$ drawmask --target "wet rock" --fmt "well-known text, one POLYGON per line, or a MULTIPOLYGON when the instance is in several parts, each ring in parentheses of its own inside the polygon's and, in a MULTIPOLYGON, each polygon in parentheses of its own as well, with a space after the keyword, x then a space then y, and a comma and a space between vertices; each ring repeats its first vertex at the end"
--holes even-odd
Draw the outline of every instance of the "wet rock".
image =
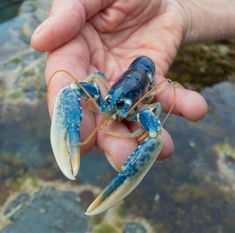
POLYGON ((88 233, 88 220, 83 213, 83 211, 80 206, 80 203, 75 192, 69 191, 58 191, 53 188, 48 187, 33 195, 30 199, 26 198, 22 198, 21 194, 14 202, 9 204, 14 206, 18 210, 10 214, 9 212, 5 212, 5 215, 12 220, 10 224, 0 231, 2 233, 16 233, 23 232, 40 233, 44 232, 51 233, 59 233, 63 232, 76 233, 88 233))
POLYGON ((31 13, 35 11, 36 10, 35 1, 28 1, 30 0, 23 2, 20 7, 20 13, 31 13))
POLYGON ((4 22, 5 21, 9 20, 17 15, 18 11, 20 6, 23 1, 24 0, 1 0, 0 4, 0 8, 3 9, 4 9, 4 14, 2 9, 2 11, 0 15, 0 23, 4 22))
POLYGON ((16 199, 9 203, 9 204, 5 210, 4 209, 3 215, 6 216, 10 216, 13 211, 14 213, 14 209, 15 210, 20 206, 24 206, 30 199, 30 195, 27 193, 22 193, 18 195, 16 199))
MULTIPOLYGON (((49 156, 51 152, 49 141, 49 131, 47 130, 49 127, 49 119, 45 103, 38 105, 33 108, 26 105, 18 105, 18 109, 13 105, 7 105, 7 109, 4 110, 5 106, 3 105, 0 111, 2 115, 0 122, 1 133, 0 138, 0 155, 1 153, 0 160, 2 165, 5 164, 5 158, 15 157, 16 161, 20 160, 22 165, 24 164, 31 168, 32 170, 40 166, 43 162, 43 158, 46 159, 48 154, 49 156)), ((14 158, 11 159, 11 164, 14 165, 14 158)), ((12 166, 13 171, 17 166, 12 166)), ((11 168, 8 172, 11 173, 11 168)))
MULTIPOLYGON (((235 128, 230 127, 235 125, 235 118, 233 117, 235 113, 235 101, 233 101, 235 98, 235 83, 233 82, 222 82, 222 83, 214 85, 213 87, 209 88, 205 88, 202 93, 203 95, 206 99, 208 103, 209 107, 209 114, 205 120, 209 123, 213 123, 216 127, 217 124, 221 129, 222 131, 226 131, 230 128, 231 130, 235 128)), ((233 139, 234 133, 234 131, 231 136, 233 139)))
POLYGON ((112 233, 110 232, 114 233, 118 233, 120 232, 116 227, 111 224, 105 223, 106 224, 101 224, 95 229, 93 229, 92 233, 112 233))
POLYGON ((140 223, 134 222, 127 222, 124 227, 123 233, 148 233, 147 229, 140 223))
POLYGON ((172 66, 168 75, 170 78, 179 82, 185 86, 191 89, 201 90, 205 87, 212 86, 217 83, 222 82, 226 80, 235 80, 233 76, 235 72, 235 62, 234 57, 235 45, 235 41, 224 41, 226 40, 215 43, 189 45, 182 47, 177 56, 172 66))
POLYGON ((214 146, 214 149, 217 155, 217 163, 219 175, 222 180, 222 181, 231 186, 231 188, 235 190, 235 148, 232 147, 228 144, 219 144, 214 146))
POLYGON ((44 63, 45 55, 33 51, 30 47, 30 41, 32 33, 40 22, 46 17, 50 1, 46 1, 24 1, 20 8, 18 16, 0 25, 0 31, 5 32, 0 34, 1 49, 0 54, 1 59, 0 60, 0 74, 1 86, 5 86, 4 92, 1 92, 0 96, 5 103, 9 104, 13 103, 17 104, 21 103, 34 104, 42 100, 45 96, 45 83, 43 77, 44 63))

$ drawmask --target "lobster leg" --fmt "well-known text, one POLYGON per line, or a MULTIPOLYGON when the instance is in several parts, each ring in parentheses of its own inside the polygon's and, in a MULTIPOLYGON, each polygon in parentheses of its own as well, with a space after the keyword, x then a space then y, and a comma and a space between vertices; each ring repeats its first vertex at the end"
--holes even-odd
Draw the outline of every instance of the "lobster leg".
POLYGON ((110 86, 108 82, 104 73, 100 71, 95 71, 97 72, 94 72, 88 75, 84 81, 85 82, 91 83, 97 86, 97 84, 99 88, 103 98, 104 97, 106 96, 108 91, 110 88, 110 86))
POLYGON ((51 126, 51 133, 50 135, 52 148, 54 155, 59 167, 65 176, 73 181, 75 179, 78 173, 80 164, 80 130, 82 119, 81 97, 86 100, 91 99, 98 107, 101 100, 102 102, 102 97, 100 89, 96 82, 95 83, 96 79, 102 79, 103 81, 99 81, 105 85, 105 81, 99 72, 97 72, 92 76, 88 76, 87 81, 90 81, 91 83, 86 82, 74 83, 68 86, 61 90, 57 97, 51 126))
POLYGON ((101 193, 95 200, 88 208, 86 214, 89 215, 93 215, 98 214, 110 208, 119 202, 123 199, 139 184, 153 164, 160 152, 163 144, 163 139, 160 133, 162 128, 159 120, 154 114, 159 111, 154 112, 150 109, 146 109, 138 113, 138 118, 140 123, 145 130, 149 133, 150 137, 146 138, 128 158, 122 167, 120 172, 118 174, 105 188, 101 193))

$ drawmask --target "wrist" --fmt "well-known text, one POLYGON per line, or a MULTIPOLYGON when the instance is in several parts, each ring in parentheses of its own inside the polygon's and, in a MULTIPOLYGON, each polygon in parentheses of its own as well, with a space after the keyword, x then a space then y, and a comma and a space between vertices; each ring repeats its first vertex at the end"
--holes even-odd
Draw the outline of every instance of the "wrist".
POLYGON ((185 24, 183 42, 187 43, 191 42, 195 42, 215 40, 223 39, 228 38, 235 38, 235 0, 230 0, 226 1, 222 0, 209 0, 205 1, 199 0, 177 0, 183 10, 184 14, 184 18, 185 24))

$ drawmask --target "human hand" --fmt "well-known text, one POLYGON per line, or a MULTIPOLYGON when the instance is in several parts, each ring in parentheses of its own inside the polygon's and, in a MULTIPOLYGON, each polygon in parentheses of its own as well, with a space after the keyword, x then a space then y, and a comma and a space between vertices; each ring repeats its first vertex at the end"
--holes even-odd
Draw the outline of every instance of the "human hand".
MULTIPOLYGON (((185 12, 179 1, 173 0, 169 1, 163 0, 147 0, 149 1, 137 0, 128 1, 120 0, 108 0, 104 1, 100 0, 87 1, 81 0, 72 0, 64 2, 63 0, 56 0, 53 4, 49 17, 34 34, 32 38, 32 47, 40 51, 45 51, 49 52, 46 66, 46 80, 48 85, 50 77, 55 71, 63 69, 76 76, 77 81, 81 81, 91 72, 98 70, 103 71, 112 85, 119 76, 137 56, 142 55, 148 56, 156 63, 157 69, 157 73, 156 78, 157 82, 163 80, 166 73, 176 54, 185 34, 186 20, 185 12)), ((83 153, 91 150, 94 145, 103 150, 115 166, 120 168, 127 157, 137 146, 137 142, 133 139, 120 139, 98 132, 96 137, 81 149, 83 153)), ((181 88, 177 88, 176 93, 175 105, 173 111, 177 114, 181 115, 192 121, 198 120, 204 116, 207 111, 207 104, 201 95, 195 92, 181 88)), ((73 81, 71 78, 62 74, 57 74, 51 81, 48 90, 48 103, 50 115, 53 114, 55 100, 59 90, 73 81)), ((95 127, 99 120, 99 116, 94 116, 84 105, 84 120, 82 126, 81 135, 82 139, 86 138, 95 127)), ((162 160, 173 153, 174 148, 172 140, 169 134, 163 130, 163 136, 165 140, 163 148, 160 156, 162 160)), ((169 89, 157 97, 166 112, 170 109, 173 99, 173 91, 169 89)), ((114 131, 128 132, 129 130, 127 126, 121 123, 116 123, 112 126, 114 131)))

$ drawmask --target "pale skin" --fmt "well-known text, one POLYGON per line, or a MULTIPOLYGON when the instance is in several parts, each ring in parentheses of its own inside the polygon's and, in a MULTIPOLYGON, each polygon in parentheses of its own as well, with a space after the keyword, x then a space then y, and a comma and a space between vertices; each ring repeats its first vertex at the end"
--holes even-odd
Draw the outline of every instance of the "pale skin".
MULTIPOLYGON (((81 81, 90 73, 96 70, 104 71, 111 85, 137 56, 146 55, 153 59, 158 69, 156 79, 160 81, 166 78, 167 72, 178 51, 180 45, 184 42, 192 42, 224 38, 235 37, 235 16, 232 9, 235 9, 235 0, 227 0, 227 4, 221 0, 196 1, 178 0, 94 0, 90 1, 78 0, 54 0, 48 19, 34 32, 32 39, 32 47, 39 51, 48 52, 45 74, 47 85, 53 72, 62 69, 68 71, 75 76, 77 81, 81 81), (216 24, 210 26, 210 22, 216 24), (218 27, 217 21, 221 22, 218 27)), ((138 145, 135 139, 120 139, 105 134, 99 131, 96 136, 86 145, 82 147, 82 153, 89 152, 95 145, 106 153, 115 168, 120 168, 127 157, 138 145)), ((195 122, 204 117, 207 111, 207 103, 199 93, 182 88, 177 88, 173 112, 195 122)), ((53 116, 54 103, 59 90, 73 81, 68 75, 58 73, 51 81, 48 90, 48 106, 50 115, 53 116)), ((83 139, 87 137, 99 121, 99 114, 94 114, 84 107, 84 120, 81 134, 83 139)), ((159 160, 163 160, 173 154, 174 148, 173 142, 168 132, 164 130, 163 135, 165 141, 159 160)), ((166 112, 170 109, 173 99, 173 90, 169 89, 157 97, 166 112)), ((129 128, 121 123, 117 123, 112 126, 114 131, 123 132, 129 132, 129 128)))

